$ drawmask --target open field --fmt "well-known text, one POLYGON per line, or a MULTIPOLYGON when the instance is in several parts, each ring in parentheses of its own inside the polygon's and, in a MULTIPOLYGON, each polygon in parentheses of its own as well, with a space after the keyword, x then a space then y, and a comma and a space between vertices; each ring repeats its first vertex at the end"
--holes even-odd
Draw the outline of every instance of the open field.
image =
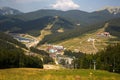
POLYGON ((75 69, 77 70, 72 69, 58 70, 48 70, 32 68, 13 68, 11 69, 1 69, 0 72, 0 80, 119 80, 120 78, 120 74, 112 73, 108 73, 110 72, 97 70, 96 71, 92 70, 85 70, 81 69, 79 70, 75 69))

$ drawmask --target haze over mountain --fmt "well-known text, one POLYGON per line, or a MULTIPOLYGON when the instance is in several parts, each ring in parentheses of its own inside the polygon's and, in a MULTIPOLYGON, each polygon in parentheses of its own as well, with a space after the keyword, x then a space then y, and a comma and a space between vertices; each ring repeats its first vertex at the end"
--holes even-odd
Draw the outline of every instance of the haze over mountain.
POLYGON ((110 13, 115 15, 120 13, 120 7, 116 7, 108 6, 110 7, 105 7, 102 9, 98 11, 104 10, 108 10, 110 13))
POLYGON ((18 10, 8 7, 0 7, 0 15, 15 15, 22 14, 22 12, 18 10))

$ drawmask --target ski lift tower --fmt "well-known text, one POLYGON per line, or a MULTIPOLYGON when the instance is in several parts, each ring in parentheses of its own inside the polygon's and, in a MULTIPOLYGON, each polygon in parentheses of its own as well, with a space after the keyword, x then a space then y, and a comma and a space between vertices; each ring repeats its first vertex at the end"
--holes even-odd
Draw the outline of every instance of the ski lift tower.
POLYGON ((97 61, 93 60, 94 66, 94 70, 96 70, 96 62, 97 61))

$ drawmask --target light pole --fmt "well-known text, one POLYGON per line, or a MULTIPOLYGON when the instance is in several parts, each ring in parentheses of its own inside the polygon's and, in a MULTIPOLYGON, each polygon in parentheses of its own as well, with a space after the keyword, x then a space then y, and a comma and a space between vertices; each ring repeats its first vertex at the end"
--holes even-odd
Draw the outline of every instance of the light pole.
POLYGON ((73 56, 73 68, 75 69, 76 68, 75 63, 75 56, 73 56))
POLYGON ((113 72, 115 72, 115 56, 114 59, 113 68, 113 72))
POLYGON ((92 65, 91 64, 91 59, 90 62, 90 70, 91 68, 92 65))
POLYGON ((94 66, 94 70, 96 70, 96 62, 97 61, 93 60, 94 66))

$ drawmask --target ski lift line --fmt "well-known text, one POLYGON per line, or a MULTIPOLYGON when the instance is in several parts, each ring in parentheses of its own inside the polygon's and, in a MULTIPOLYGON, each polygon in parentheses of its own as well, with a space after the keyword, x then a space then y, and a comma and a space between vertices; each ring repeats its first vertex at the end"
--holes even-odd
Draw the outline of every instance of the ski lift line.
POLYGON ((49 34, 47 33, 48 34, 43 33, 46 32, 44 30, 48 28, 51 29, 55 23, 56 23, 58 19, 56 18, 54 22, 50 25, 46 27, 41 31, 41 35, 37 38, 38 40, 38 42, 36 44, 32 43, 31 42, 32 45, 30 46, 37 46, 37 45, 39 42, 40 41, 47 35, 49 34))

